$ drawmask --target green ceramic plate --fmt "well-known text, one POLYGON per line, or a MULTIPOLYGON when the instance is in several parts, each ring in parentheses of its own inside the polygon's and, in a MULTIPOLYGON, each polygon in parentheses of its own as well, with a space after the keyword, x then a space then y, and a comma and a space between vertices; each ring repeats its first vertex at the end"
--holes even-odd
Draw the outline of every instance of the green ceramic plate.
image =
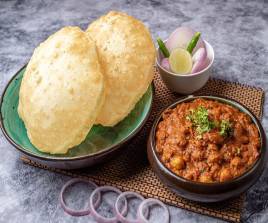
POLYGON ((153 86, 151 85, 140 101, 136 105, 130 114, 122 121, 114 127, 104 127, 100 125, 95 125, 91 130, 84 141, 79 145, 69 150, 68 154, 60 155, 53 155, 41 152, 34 147, 30 142, 23 122, 19 117, 17 111, 20 85, 25 69, 25 65, 12 79, 7 86, 2 96, 1 103, 1 114, 0 116, 1 126, 5 136, 12 144, 22 152, 32 157, 47 160, 55 160, 53 161, 82 159, 97 155, 104 154, 108 151, 113 149, 122 145, 137 133, 145 123, 149 115, 151 109, 153 97, 153 86))

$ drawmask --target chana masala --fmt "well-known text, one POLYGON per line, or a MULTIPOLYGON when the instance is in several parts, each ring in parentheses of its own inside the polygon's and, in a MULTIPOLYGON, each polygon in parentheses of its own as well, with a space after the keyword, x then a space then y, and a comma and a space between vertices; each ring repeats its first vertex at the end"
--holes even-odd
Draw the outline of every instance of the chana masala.
POLYGON ((260 138, 258 130, 256 126, 248 115, 235 108, 230 105, 213 100, 199 98, 192 101, 179 104, 174 108, 167 110, 163 113, 162 118, 157 127, 156 132, 156 149, 161 159, 165 166, 176 174, 189 180, 207 183, 220 182, 224 182, 240 176, 254 164, 260 155, 260 138))

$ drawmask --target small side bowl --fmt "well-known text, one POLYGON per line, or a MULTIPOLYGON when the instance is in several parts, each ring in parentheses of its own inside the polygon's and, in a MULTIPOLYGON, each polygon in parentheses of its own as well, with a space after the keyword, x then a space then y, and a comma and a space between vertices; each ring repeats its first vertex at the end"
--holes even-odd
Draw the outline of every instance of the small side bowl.
POLYGON ((260 177, 265 167, 267 160, 266 135, 261 124, 254 114, 248 109, 246 107, 235 101, 227 98, 215 96, 189 96, 174 103, 163 110, 155 121, 151 130, 147 146, 147 152, 149 161, 154 171, 161 181, 170 189, 180 196, 190 200, 209 203, 213 202, 217 202, 229 199, 233 197, 237 197, 251 187, 260 177), (219 101, 223 103, 229 104, 243 112, 249 115, 257 127, 260 135, 261 140, 260 157, 250 169, 242 175, 229 181, 217 183, 202 183, 188 180, 177 175, 167 168, 162 162, 156 150, 155 136, 156 132, 156 128, 161 120, 163 112, 167 109, 173 108, 183 102, 188 102, 197 98, 202 98, 219 101))
POLYGON ((208 42, 204 40, 205 45, 207 52, 208 57, 210 62, 206 68, 199 72, 192 74, 179 75, 165 69, 160 65, 161 63, 162 56, 158 47, 157 51, 157 55, 156 62, 158 70, 163 81, 170 90, 184 95, 193 93, 201 88, 206 84, 208 80, 211 75, 212 71, 211 72, 213 61, 214 63, 214 52, 213 48, 208 42))

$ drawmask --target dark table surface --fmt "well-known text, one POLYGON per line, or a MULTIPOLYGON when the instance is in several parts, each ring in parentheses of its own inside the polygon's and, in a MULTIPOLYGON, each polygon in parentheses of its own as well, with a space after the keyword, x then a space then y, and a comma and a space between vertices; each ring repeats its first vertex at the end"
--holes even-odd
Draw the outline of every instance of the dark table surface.
MULTIPOLYGON (((85 29, 89 23, 110 10, 118 10, 126 12, 142 20, 150 29, 154 38, 159 36, 164 39, 178 26, 189 26, 202 32, 203 37, 213 45, 215 52, 215 59, 213 71, 213 76, 219 78, 248 84, 260 87, 268 91, 268 1, 241 1, 205 0, 201 1, 187 0, 177 1, 173 0, 125 1, 112 0, 106 1, 72 1, 65 0, 61 1, 51 0, 44 1, 38 0, 20 0, 16 1, 0 0, 0 92, 2 92, 8 81, 17 70, 29 60, 34 48, 51 34, 66 25, 75 25, 85 29)), ((42 170, 23 164, 19 159, 19 154, 7 141, 0 132, 0 222, 22 222, 26 223, 39 222, 95 222, 89 217, 73 218, 64 213, 58 204, 58 194, 63 184, 67 181, 68 177, 42 170)), ((267 168, 260 180, 248 191, 243 209, 243 222, 268 222, 268 173, 267 168)), ((171 222, 221 222, 221 221, 176 208, 170 206, 171 216, 171 222)), ((268 107, 265 100, 264 114, 262 122, 266 131, 268 125, 268 107)), ((74 195, 79 202, 85 195, 78 188, 74 188, 74 195)), ((153 222, 161 222, 156 215, 153 222)), ((107 213, 107 207, 103 206, 102 211, 107 213)), ((109 196, 105 201, 109 203, 109 196)))

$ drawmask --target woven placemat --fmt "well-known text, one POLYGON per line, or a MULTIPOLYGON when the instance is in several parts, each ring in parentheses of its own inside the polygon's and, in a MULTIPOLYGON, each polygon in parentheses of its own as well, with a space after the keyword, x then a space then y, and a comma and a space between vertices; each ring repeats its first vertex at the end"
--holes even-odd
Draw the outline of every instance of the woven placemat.
MULTIPOLYGON (((169 91, 160 79, 159 75, 156 71, 154 82, 155 86, 155 94, 152 112, 148 121, 140 133, 131 141, 129 145, 124 148, 118 157, 104 164, 101 164, 87 169, 68 171, 46 167, 46 166, 36 163, 24 157, 21 159, 26 163, 38 167, 74 177, 79 177, 93 180, 100 185, 111 185, 123 190, 128 190, 135 191, 141 194, 145 197, 151 197, 159 199, 168 204, 202 214, 218 218, 232 222, 240 222, 241 212, 243 201, 243 195, 239 197, 228 201, 215 204, 203 204, 187 200, 180 197, 173 193, 162 184, 149 166, 146 155, 146 142, 150 128, 156 117, 163 108, 182 96, 169 91)), ((206 85, 194 95, 208 94, 225 96, 236 100, 247 106, 251 111, 255 113, 257 117, 261 118, 262 114, 264 95, 264 91, 261 89, 240 84, 216 79, 210 79, 206 85)))

